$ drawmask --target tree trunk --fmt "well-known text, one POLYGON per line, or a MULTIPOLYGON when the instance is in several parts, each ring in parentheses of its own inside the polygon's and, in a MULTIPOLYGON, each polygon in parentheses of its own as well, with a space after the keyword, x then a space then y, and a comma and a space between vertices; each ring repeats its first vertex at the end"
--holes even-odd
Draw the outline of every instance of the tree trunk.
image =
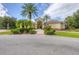
POLYGON ((32 16, 30 11, 29 14, 29 20, 31 20, 32 16))
POLYGON ((7 23, 7 29, 9 29, 9 23, 7 23))

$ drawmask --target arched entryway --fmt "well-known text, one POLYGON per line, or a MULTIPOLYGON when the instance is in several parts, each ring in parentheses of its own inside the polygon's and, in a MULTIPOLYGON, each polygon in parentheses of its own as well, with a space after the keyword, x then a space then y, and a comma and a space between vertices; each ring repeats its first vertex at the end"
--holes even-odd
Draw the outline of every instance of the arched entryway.
POLYGON ((37 22, 37 29, 42 29, 42 27, 43 25, 41 20, 40 20, 38 21, 37 22))

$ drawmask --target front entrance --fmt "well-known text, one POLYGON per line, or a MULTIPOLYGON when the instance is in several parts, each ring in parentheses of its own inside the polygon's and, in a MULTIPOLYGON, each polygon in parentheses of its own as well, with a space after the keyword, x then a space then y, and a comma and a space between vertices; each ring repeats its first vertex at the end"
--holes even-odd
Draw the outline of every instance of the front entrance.
POLYGON ((37 21, 37 29, 42 29, 42 21, 38 20, 40 21, 37 21))

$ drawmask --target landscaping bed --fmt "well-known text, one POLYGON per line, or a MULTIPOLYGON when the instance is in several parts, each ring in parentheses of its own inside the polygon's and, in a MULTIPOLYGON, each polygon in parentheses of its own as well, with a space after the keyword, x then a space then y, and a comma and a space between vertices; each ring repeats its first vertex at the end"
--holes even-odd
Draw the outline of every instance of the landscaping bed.
POLYGON ((48 25, 48 27, 47 25, 44 29, 44 34, 47 35, 54 35, 55 34, 55 30, 51 28, 52 27, 48 25))

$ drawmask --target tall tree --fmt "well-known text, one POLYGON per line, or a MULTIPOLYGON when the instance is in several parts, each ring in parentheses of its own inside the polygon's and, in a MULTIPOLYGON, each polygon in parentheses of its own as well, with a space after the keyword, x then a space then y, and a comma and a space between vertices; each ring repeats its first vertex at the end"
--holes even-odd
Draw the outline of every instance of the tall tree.
POLYGON ((23 10, 22 9, 22 14, 21 15, 26 17, 26 15, 29 19, 30 21, 32 18, 32 16, 37 16, 37 10, 38 12, 36 5, 32 3, 28 3, 24 4, 22 8, 23 10))
POLYGON ((9 21, 10 23, 10 18, 6 16, 4 16, 4 26, 7 28, 5 29, 9 29, 10 25, 9 21))
POLYGON ((6 29, 15 28, 16 18, 7 16, 4 16, 3 19, 3 24, 2 22, 3 25, 6 29))
POLYGON ((3 17, 0 17, 0 29, 1 29, 5 28, 3 26, 3 17))
POLYGON ((74 20, 73 16, 68 16, 66 19, 65 17, 65 21, 67 29, 71 29, 70 30, 74 28, 75 21, 74 20))
POLYGON ((45 25, 47 26, 47 22, 49 18, 50 20, 50 16, 46 15, 45 14, 43 21, 45 21, 45 25))
POLYGON ((79 28, 79 10, 77 10, 73 15, 75 22, 75 28, 79 28))

